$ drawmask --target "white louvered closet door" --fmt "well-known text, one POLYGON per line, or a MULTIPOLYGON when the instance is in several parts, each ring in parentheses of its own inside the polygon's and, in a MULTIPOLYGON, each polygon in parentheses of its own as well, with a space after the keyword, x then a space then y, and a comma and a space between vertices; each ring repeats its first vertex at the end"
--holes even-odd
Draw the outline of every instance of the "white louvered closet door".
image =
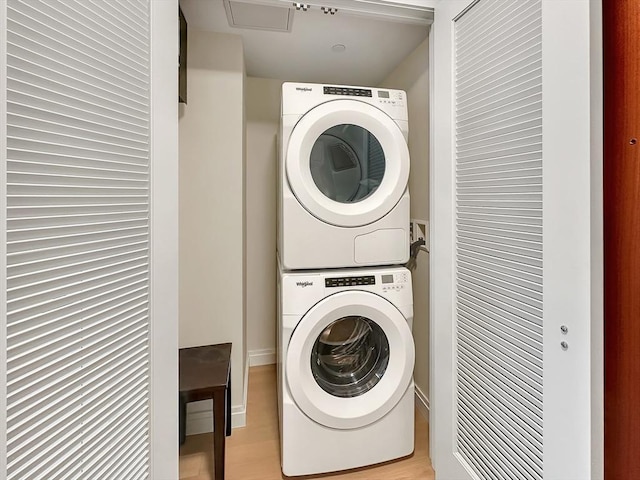
POLYGON ((592 380, 595 339, 599 314, 591 304, 597 296, 597 241, 593 242, 594 227, 591 116, 590 7, 587 1, 519 0, 442 1, 434 25, 434 157, 432 161, 432 343, 434 364, 432 390, 432 454, 438 479, 553 480, 598 478, 596 445, 602 440, 593 430, 599 414, 592 391, 602 379, 592 380))
POLYGON ((3 191, 6 220, 6 336, 6 479, 148 479, 150 468, 150 327, 149 304, 150 260, 150 2, 141 0, 102 1, 56 0, 27 1, 7 0, 6 5, 6 187, 3 191))

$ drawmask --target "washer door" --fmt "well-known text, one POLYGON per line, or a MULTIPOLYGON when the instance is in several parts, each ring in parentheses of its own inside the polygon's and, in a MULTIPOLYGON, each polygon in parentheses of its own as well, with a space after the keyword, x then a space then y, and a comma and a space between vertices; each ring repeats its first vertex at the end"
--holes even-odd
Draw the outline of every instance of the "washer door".
POLYGON ((291 189, 298 200, 312 215, 329 224, 345 227, 361 226, 377 221, 393 209, 406 189, 409 173, 409 154, 406 142, 398 125, 386 114, 374 106, 355 100, 334 100, 319 105, 303 116, 293 129, 287 148, 286 159, 286 172, 291 189))
POLYGON ((286 380, 295 403, 305 414, 318 423, 335 429, 350 429, 365 426, 383 417, 398 403, 411 381, 414 364, 414 348, 412 335, 405 318, 395 306, 376 294, 360 291, 347 291, 334 294, 319 302, 306 313, 292 334, 286 356, 286 380))

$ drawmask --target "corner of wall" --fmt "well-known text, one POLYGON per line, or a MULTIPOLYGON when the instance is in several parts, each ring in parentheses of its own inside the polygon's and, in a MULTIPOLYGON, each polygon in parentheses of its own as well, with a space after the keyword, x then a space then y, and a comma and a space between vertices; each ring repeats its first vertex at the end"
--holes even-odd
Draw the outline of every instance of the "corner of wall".
MULTIPOLYGON (((248 335, 247 328, 247 318, 248 306, 247 283, 248 268, 247 259, 247 160, 247 83, 246 66, 244 54, 244 45, 241 45, 242 57, 242 166, 242 260, 243 264, 242 271, 242 330, 243 346, 242 357, 244 360, 243 370, 244 374, 243 391, 243 404, 244 412, 246 412, 246 404, 247 397, 249 360, 248 361, 247 342, 248 335)), ((246 423, 246 413, 245 414, 241 423, 243 427, 246 423)))
MULTIPOLYGON (((411 171, 409 181, 409 189, 411 196, 411 218, 429 221, 429 167, 430 145, 429 137, 430 111, 430 81, 429 76, 430 50, 430 41, 428 37, 412 52, 381 82, 381 86, 405 90, 407 94, 409 114, 409 148, 411 160, 411 171)), ((414 378, 419 406, 423 405, 422 411, 428 412, 429 379, 429 364, 430 360, 429 345, 429 252, 420 251, 416 264, 416 269, 412 272, 414 292, 414 312, 413 333, 416 346, 416 364, 414 372, 414 378)))
POLYGON ((280 96, 282 80, 257 77, 247 77, 246 94, 246 149, 247 161, 252 167, 246 171, 246 191, 247 213, 246 224, 247 241, 251 244, 247 251, 247 296, 251 301, 247 307, 247 348, 251 366, 271 363, 275 360, 276 326, 276 292, 274 279, 277 273, 276 257, 277 177, 277 163, 276 138, 280 120, 280 96))
MULTIPOLYGON (((244 409, 247 360, 247 332, 246 323, 247 305, 246 286, 247 276, 246 253, 247 248, 245 191, 246 151, 245 89, 246 77, 241 36, 189 29, 188 76, 189 104, 183 108, 179 123, 180 243, 180 269, 179 344, 183 347, 229 342, 233 343, 232 356, 232 404, 237 411, 244 409)), ((194 406, 190 411, 195 412, 199 409, 194 406)))

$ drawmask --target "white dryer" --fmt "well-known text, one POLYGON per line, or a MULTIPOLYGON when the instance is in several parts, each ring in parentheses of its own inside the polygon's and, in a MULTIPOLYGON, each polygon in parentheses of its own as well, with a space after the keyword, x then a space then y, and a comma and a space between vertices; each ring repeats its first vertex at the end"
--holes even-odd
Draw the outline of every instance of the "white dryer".
POLYGON ((279 139, 278 251, 284 270, 403 264, 409 259, 409 202, 408 181, 410 162, 407 144, 408 128, 406 93, 399 90, 314 84, 284 83, 282 88, 281 123, 279 139))
POLYGON ((411 331, 413 313, 411 279, 410 272, 401 266, 316 272, 279 272, 278 335, 278 399, 282 471, 287 477, 337 471, 370 465, 410 455, 414 448, 414 346, 411 331))

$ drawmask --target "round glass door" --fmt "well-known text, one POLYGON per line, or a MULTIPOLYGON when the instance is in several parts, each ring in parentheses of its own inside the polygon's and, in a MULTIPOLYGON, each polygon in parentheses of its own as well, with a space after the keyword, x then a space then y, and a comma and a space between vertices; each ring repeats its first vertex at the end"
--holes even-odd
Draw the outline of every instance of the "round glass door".
POLYGON ((408 147, 403 132, 395 121, 380 109, 366 103, 354 100, 334 100, 322 104, 310 110, 297 122, 290 135, 286 149, 285 167, 288 184, 298 201, 311 215, 329 224, 344 227, 355 227, 370 224, 380 219, 390 212, 400 200, 407 188, 410 164, 408 147))
POLYGON ((353 315, 343 317, 333 322, 324 329, 316 340, 311 353, 311 368, 314 377, 319 386, 326 392, 336 397, 347 398, 359 396, 369 391, 378 383, 385 373, 389 360, 389 343, 385 334, 378 324, 366 317, 353 315))
POLYGON ((414 351, 412 334, 405 317, 392 303, 373 293, 361 291, 343 291, 329 296, 315 304, 299 321, 286 345, 284 378, 293 400, 306 415, 318 423, 332 428, 343 429, 358 428, 372 423, 381 418, 393 408, 405 393, 411 382, 414 364, 414 351))
POLYGON ((325 130, 318 138, 313 145, 310 156, 310 169, 313 180, 318 189, 329 199, 342 203, 351 203, 360 201, 370 196, 381 184, 385 171, 385 157, 383 149, 376 137, 370 132, 361 126, 350 124, 340 124, 325 130))

